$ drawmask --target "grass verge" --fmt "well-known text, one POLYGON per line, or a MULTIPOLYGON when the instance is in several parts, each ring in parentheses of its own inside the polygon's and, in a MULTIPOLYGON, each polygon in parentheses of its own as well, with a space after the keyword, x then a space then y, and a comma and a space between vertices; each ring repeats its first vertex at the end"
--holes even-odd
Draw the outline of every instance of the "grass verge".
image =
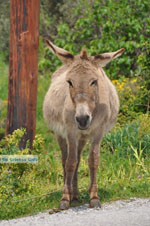
MULTIPOLYGON (((55 191, 55 190, 63 188, 63 181, 61 164, 60 153, 57 149, 56 153, 54 150, 53 154, 47 153, 46 156, 43 152, 44 158, 42 155, 38 165, 25 175, 20 180, 20 191, 19 195, 14 189, 14 195, 6 198, 2 198, 1 203, 0 215, 0 219, 8 219, 28 215, 32 215, 44 210, 52 208, 57 207, 61 196, 61 191, 55 191), (43 194, 51 192, 54 191, 50 194, 43 196, 34 198, 34 196, 39 196, 43 194), (24 201, 18 201, 22 199, 24 201), (55 155, 54 159, 52 156, 55 155)), ((112 154, 109 152, 102 151, 101 156, 100 164, 97 177, 99 187, 98 192, 101 199, 101 203, 121 199, 127 199, 131 197, 150 197, 150 171, 149 167, 150 163, 150 159, 147 157, 144 158, 144 163, 142 157, 139 163, 138 158, 122 157, 121 159, 118 153, 119 152, 112 154)), ((87 161, 88 157, 88 153, 85 148, 82 155, 81 162, 79 170, 79 196, 82 203, 86 203, 89 202, 88 186, 89 182, 89 173, 87 161)))

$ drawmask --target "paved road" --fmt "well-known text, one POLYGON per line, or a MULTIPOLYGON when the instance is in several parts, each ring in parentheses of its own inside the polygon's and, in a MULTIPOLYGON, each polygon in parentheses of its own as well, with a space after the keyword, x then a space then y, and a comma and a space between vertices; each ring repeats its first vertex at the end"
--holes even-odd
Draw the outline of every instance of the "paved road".
POLYGON ((66 211, 64 211, 50 215, 48 212, 40 213, 34 216, 27 217, 5 221, 0 221, 0 226, 150 226, 150 199, 138 199, 134 198, 126 201, 119 201, 108 203, 103 204, 102 208, 97 210, 95 209, 89 209, 87 204, 81 207, 72 208, 66 211))

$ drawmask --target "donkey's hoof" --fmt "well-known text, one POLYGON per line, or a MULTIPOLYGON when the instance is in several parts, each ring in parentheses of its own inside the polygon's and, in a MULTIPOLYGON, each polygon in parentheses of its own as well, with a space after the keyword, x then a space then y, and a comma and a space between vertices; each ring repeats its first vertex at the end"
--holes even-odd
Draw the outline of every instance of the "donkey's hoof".
POLYGON ((99 199, 92 199, 91 198, 89 207, 92 208, 101 208, 101 205, 99 199))
POLYGON ((68 209, 70 206, 70 202, 66 200, 61 200, 59 204, 59 209, 64 210, 68 209))

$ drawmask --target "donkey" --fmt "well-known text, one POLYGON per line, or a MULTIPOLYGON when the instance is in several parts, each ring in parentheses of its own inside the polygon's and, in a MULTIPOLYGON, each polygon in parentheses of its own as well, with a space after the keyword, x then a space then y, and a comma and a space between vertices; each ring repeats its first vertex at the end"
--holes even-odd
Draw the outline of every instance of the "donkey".
POLYGON ((99 54, 93 56, 89 56, 86 50, 82 50, 80 54, 76 56, 63 49, 58 47, 48 40, 45 40, 50 49, 55 55, 61 59, 64 64, 53 74, 50 87, 45 97, 43 107, 43 114, 46 121, 51 130, 55 133, 62 153, 62 163, 64 174, 64 187, 62 197, 59 206, 60 209, 69 209, 71 202, 78 201, 78 185, 77 175, 81 152, 88 139, 91 144, 88 161, 90 173, 90 184, 89 188, 90 198, 90 208, 94 207, 98 208, 101 207, 98 195, 97 182, 96 178, 97 176, 97 171, 99 163, 99 151, 102 138, 113 126, 116 120, 119 109, 119 99, 115 88, 107 76, 102 68, 108 63, 119 56, 124 52, 124 48, 114 52, 99 54))

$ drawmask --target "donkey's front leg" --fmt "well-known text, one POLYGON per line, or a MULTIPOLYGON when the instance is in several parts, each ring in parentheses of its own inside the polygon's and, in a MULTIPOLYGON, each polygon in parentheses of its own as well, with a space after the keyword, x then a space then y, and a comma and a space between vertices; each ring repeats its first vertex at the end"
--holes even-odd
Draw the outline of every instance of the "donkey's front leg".
POLYGON ((78 143, 78 147, 77 154, 78 154, 77 156, 77 160, 78 160, 74 175, 73 181, 72 185, 73 183, 73 193, 72 202, 75 204, 79 202, 78 197, 78 169, 80 161, 80 157, 82 150, 86 143, 86 139, 80 139, 78 143))
POLYGON ((63 192, 62 198, 60 202, 59 208, 62 209, 67 209, 69 208, 72 197, 72 186, 74 174, 76 169, 77 161, 77 147, 76 136, 74 135, 69 134, 67 140, 68 150, 68 154, 65 167, 66 175, 64 187, 63 192))
POLYGON ((90 176, 90 186, 89 190, 90 194, 90 206, 91 208, 96 207, 101 207, 98 195, 97 182, 97 171, 99 163, 99 155, 100 143, 102 136, 101 134, 101 136, 97 136, 93 137, 91 145, 91 148, 88 161, 89 162, 90 176))

